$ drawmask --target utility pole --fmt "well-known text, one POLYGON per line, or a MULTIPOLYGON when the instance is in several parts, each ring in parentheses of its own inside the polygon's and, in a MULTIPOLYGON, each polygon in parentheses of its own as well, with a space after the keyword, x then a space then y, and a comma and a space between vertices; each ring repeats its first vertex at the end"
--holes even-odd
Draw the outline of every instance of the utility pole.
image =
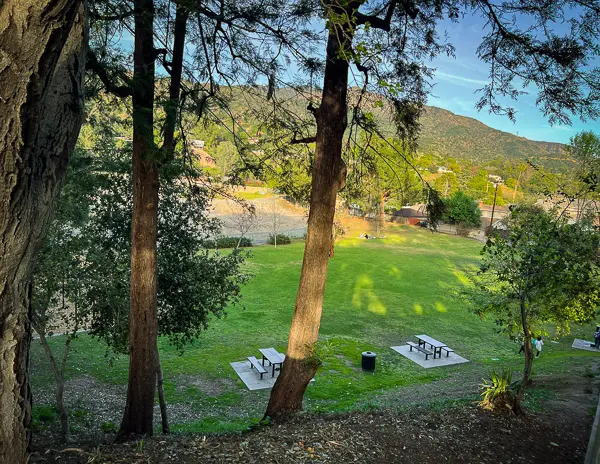
POLYGON ((497 191, 499 184, 498 182, 494 182, 494 189, 495 189, 491 216, 490 225, 488 229, 488 236, 489 234, 490 236, 493 231, 493 223, 495 208, 497 195, 497 191))

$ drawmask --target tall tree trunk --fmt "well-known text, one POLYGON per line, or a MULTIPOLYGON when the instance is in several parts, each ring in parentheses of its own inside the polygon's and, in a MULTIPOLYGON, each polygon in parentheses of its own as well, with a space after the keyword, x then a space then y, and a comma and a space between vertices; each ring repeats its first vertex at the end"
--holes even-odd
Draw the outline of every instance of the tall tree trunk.
POLYGON ((385 226, 385 211, 386 195, 384 192, 381 196, 381 201, 380 218, 381 230, 383 230, 385 226))
POLYGON ((156 258, 159 175, 156 160, 157 156, 153 132, 153 115, 155 72, 155 53, 153 36, 154 0, 134 0, 135 40, 134 61, 133 128, 133 198, 132 231, 129 336, 130 360, 126 407, 117 439, 121 440, 138 435, 152 436, 154 397, 156 390, 157 312, 157 263, 156 258))
POLYGON ((533 363, 533 358, 532 339, 530 331, 530 325, 528 321, 526 308, 524 299, 521 297, 520 306, 523 332, 524 336, 524 353, 525 357, 524 366, 523 377, 517 391, 516 402, 516 412, 521 412, 521 402, 526 388, 529 384, 531 380, 532 367, 533 363))
POLYGON ((519 174, 519 175, 515 184, 515 187, 513 193, 513 203, 515 203, 516 199, 517 190, 519 185, 520 179, 524 171, 520 171, 519 174))
POLYGON ((344 132, 347 126, 347 94, 348 62, 345 56, 351 45, 353 32, 332 21, 327 44, 327 58, 321 104, 315 115, 317 124, 315 159, 313 169, 309 216, 303 263, 295 308, 291 326, 285 363, 271 393, 266 415, 273 419, 301 409, 304 392, 319 366, 316 352, 325 287, 337 193, 345 184, 345 167, 341 155, 344 132))
POLYGON ((28 381, 28 369, 30 334, 30 297, 33 260, 47 229, 54 204, 81 126, 83 111, 83 76, 85 64, 86 24, 83 0, 4 0, 0 5, 0 257, 0 399, 0 462, 15 464, 26 462, 31 412, 31 397, 28 381))

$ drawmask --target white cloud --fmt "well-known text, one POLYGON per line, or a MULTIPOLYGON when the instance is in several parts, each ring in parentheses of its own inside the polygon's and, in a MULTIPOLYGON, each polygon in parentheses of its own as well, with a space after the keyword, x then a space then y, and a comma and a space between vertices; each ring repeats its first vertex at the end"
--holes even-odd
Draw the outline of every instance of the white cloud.
POLYGON ((477 88, 485 85, 489 82, 487 80, 477 79, 462 76, 439 71, 435 71, 435 76, 440 79, 450 81, 462 86, 472 88, 477 88))

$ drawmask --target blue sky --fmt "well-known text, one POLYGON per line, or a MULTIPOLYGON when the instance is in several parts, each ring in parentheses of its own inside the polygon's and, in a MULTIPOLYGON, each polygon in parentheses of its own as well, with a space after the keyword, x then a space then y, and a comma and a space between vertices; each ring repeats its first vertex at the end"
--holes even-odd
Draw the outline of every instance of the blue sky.
MULTIPOLYGON (((600 134, 600 121, 583 121, 573 117, 571 126, 561 125, 550 126, 547 120, 535 104, 536 95, 535 88, 527 95, 522 95, 515 101, 509 101, 510 105, 517 110, 516 119, 514 123, 505 116, 490 114, 486 108, 478 112, 475 107, 479 97, 477 91, 488 82, 488 65, 478 60, 476 50, 482 39, 484 22, 479 16, 467 15, 457 23, 447 20, 440 23, 438 32, 442 38, 447 33, 448 40, 455 48, 455 58, 439 55, 430 65, 436 69, 433 81, 434 87, 428 101, 429 105, 443 108, 460 115, 474 118, 493 128, 512 133, 533 140, 568 143, 570 138, 582 130, 591 130, 600 134)), ((127 49, 133 46, 132 36, 125 34, 120 39, 121 48, 127 49)), ((288 77, 297 72, 297 68, 292 65, 288 70, 288 77)), ((324 24, 318 24, 315 28, 324 32, 324 24)), ((600 65, 600 60, 596 60, 595 64, 600 65)))
POLYGON ((491 127, 518 135, 529 139, 567 143, 571 137, 582 130, 592 130, 600 133, 600 121, 591 121, 583 122, 576 118, 572 118, 572 126, 555 125, 551 127, 542 113, 535 105, 535 91, 510 103, 517 111, 515 124, 506 117, 489 114, 486 108, 478 112, 474 107, 480 96, 475 91, 487 84, 488 74, 488 66, 477 59, 476 50, 483 35, 483 19, 471 16, 467 16, 458 23, 445 22, 440 24, 440 35, 447 31, 449 40, 456 48, 456 58, 440 56, 432 63, 436 70, 433 93, 429 99, 428 104, 446 109, 460 115, 472 117, 491 127))

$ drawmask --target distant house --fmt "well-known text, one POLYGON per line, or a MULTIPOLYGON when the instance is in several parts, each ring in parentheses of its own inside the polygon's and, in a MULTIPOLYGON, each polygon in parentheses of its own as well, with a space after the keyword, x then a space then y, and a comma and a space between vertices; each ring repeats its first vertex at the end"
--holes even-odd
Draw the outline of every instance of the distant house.
POLYGON ((392 213, 392 221, 394 222, 407 223, 411 225, 415 225, 420 222, 428 219, 426 207, 426 203, 417 204, 408 206, 404 206, 398 210, 394 210, 392 213))
POLYGON ((481 226, 483 230, 487 230, 487 228, 491 225, 492 215, 492 209, 494 214, 493 218, 495 223, 505 218, 509 213, 509 208, 506 206, 502 206, 496 205, 496 206, 484 204, 481 200, 478 205, 478 206, 481 211, 481 226))
POLYGON ((440 173, 452 173, 454 172, 450 169, 444 166, 440 166, 437 168, 437 172, 440 173))
POLYGON ((203 140, 193 140, 191 143, 192 146, 196 148, 204 148, 205 146, 205 141, 203 140))
POLYGON ((489 181, 495 183, 502 183, 503 181, 502 177, 497 175, 489 175, 487 176, 489 181))
POLYGON ((549 198, 541 199, 536 202, 536 206, 539 206, 548 211, 556 208, 560 211, 564 211, 564 214, 569 217, 569 222, 572 223, 576 222, 587 216, 591 215, 596 217, 596 221, 597 223, 600 211, 600 202, 586 199, 577 199, 571 200, 561 195, 556 195, 549 198))

